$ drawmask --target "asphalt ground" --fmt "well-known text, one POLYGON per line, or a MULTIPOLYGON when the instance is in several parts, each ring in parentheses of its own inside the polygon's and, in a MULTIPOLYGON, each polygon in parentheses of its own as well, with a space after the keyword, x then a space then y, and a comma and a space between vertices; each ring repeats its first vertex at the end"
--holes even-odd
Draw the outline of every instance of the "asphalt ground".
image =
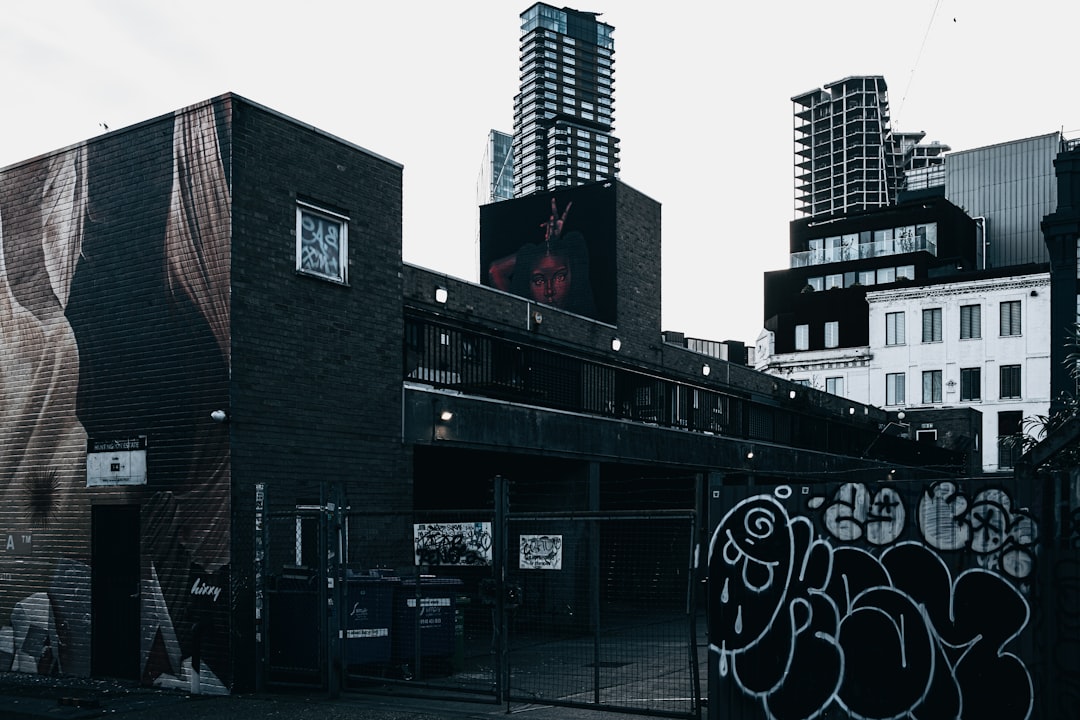
POLYGON ((384 692, 362 693, 347 691, 333 698, 323 691, 261 693, 256 695, 196 695, 176 690, 155 689, 105 680, 48 677, 18 673, 0 673, 0 720, 82 719, 109 717, 149 720, 415 720, 462 720, 514 716, 523 720, 625 720, 625 714, 593 710, 534 704, 499 704, 400 694, 389 688, 384 692))

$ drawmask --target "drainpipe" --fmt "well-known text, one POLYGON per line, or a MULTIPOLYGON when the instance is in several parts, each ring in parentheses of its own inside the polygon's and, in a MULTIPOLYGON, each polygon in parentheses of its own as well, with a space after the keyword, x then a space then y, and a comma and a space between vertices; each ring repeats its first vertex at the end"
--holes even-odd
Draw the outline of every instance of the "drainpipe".
POLYGON ((978 216, 973 218, 973 219, 979 228, 981 245, 981 254, 982 258, 981 269, 985 270, 987 266, 987 248, 988 244, 986 226, 986 218, 983 216, 978 216))

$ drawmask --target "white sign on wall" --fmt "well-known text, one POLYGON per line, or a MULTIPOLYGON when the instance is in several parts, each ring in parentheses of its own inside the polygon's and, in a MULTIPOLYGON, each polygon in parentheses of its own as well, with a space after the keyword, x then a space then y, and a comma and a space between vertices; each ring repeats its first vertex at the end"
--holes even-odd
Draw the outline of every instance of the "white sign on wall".
POLYGON ((559 535, 521 535, 519 547, 519 568, 524 569, 551 570, 562 570, 563 537, 559 535))
POLYGON ((147 437, 141 437, 116 440, 88 440, 87 453, 87 487, 130 485, 145 485, 147 476, 146 467, 146 459, 147 437))

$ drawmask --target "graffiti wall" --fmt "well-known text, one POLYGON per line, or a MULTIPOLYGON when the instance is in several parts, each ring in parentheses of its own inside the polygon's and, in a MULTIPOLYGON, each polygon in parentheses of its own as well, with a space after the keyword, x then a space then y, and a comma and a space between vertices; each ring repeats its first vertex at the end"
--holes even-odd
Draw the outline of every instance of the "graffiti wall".
POLYGON ((811 718, 989 718, 1016 720, 1037 717, 1036 692, 1046 671, 1046 656, 1057 652, 1045 642, 1040 595, 1046 576, 1040 572, 1042 528, 1031 497, 1020 497, 1017 490, 981 481, 944 481, 917 486, 855 483, 806 486, 782 485, 750 493, 746 488, 724 488, 726 510, 716 526, 709 549, 709 597, 710 673, 719 697, 712 699, 725 717, 807 720, 811 718))
POLYGON ((0 178, 0 534, 9 541, 0 556, 0 671, 76 674, 118 674, 154 684, 187 683, 195 661, 206 690, 228 687, 228 625, 230 548, 228 435, 208 419, 208 409, 227 405, 229 356, 229 183, 224 158, 228 140, 227 111, 221 104, 204 104, 4 170, 0 178), (115 576, 125 583, 114 592, 132 607, 110 621, 109 589, 115 576), (132 519, 129 534, 114 518, 132 519), (127 509, 114 516, 102 507, 127 509))

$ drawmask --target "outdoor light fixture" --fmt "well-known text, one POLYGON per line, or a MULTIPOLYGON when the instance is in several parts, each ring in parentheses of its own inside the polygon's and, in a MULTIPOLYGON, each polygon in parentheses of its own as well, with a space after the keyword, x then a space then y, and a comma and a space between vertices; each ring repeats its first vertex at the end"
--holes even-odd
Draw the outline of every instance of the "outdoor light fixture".
POLYGON ((747 460, 752 460, 754 457, 754 452, 751 450, 747 452, 746 457, 747 460))
POLYGON ((797 392, 793 389, 791 390, 790 390, 788 394, 790 399, 794 400, 797 396, 797 392))
POLYGON ((709 365, 708 364, 704 364, 701 371, 702 371, 703 376, 709 376, 711 369, 709 365))
POLYGON ((533 311, 531 317, 534 326, 539 326, 543 321, 543 314, 539 311, 533 311))
POLYGON ((619 338, 616 337, 611 340, 611 349, 616 352, 620 351, 621 346, 621 342, 619 338))
POLYGON ((452 412, 448 410, 443 410, 440 414, 440 421, 447 422, 451 420, 453 416, 452 412))
POLYGON ((224 423, 228 418, 228 413, 224 410, 218 409, 213 411, 210 415, 211 419, 215 422, 220 423, 224 423))
POLYGON ((849 407, 848 411, 849 415, 854 415, 855 413, 855 408, 853 407, 849 407))
POLYGON ((437 287, 435 291, 435 301, 440 304, 446 304, 448 297, 448 290, 444 287, 437 287))

